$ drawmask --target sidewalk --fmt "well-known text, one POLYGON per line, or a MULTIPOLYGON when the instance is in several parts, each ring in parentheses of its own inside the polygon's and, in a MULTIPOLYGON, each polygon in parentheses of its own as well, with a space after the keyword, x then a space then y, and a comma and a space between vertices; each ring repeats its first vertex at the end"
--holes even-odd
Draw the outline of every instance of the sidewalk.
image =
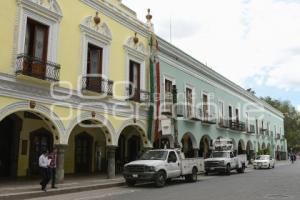
POLYGON ((92 190, 112 187, 121 186, 125 184, 123 177, 119 176, 113 179, 107 179, 106 176, 100 175, 96 175, 92 176, 86 176, 70 177, 66 177, 65 181, 61 184, 57 184, 58 189, 52 189, 49 184, 47 192, 41 191, 39 183, 40 180, 28 180, 10 181, 0 182, 0 200, 4 199, 6 200, 15 199, 13 200, 31 198, 36 197, 40 197, 52 195, 62 194, 75 192, 92 190))

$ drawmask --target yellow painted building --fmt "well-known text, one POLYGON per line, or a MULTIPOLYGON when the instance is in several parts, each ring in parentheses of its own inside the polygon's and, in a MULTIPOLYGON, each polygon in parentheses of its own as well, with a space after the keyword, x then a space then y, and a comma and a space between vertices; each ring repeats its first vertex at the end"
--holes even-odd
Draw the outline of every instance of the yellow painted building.
POLYGON ((147 137, 146 128, 148 91, 149 53, 148 41, 151 31, 151 22, 143 23, 137 20, 136 13, 128 8, 119 0, 2 0, 0 4, 1 27, 3 31, 0 37, 0 177, 32 176, 38 172, 38 157, 43 149, 51 150, 54 146, 58 148, 58 180, 63 180, 64 174, 89 173, 108 173, 109 177, 113 177, 121 168, 124 163, 134 159, 145 148, 150 148, 151 144, 147 137))

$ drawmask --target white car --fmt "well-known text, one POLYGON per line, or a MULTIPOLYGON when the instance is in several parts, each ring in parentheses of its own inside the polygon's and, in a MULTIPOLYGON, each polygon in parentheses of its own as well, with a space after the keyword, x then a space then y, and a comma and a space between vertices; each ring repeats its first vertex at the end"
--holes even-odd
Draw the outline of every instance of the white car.
POLYGON ((257 156, 253 163, 253 165, 254 169, 263 168, 274 168, 275 166, 275 162, 274 158, 271 157, 273 156, 267 155, 259 155, 261 156, 257 156))

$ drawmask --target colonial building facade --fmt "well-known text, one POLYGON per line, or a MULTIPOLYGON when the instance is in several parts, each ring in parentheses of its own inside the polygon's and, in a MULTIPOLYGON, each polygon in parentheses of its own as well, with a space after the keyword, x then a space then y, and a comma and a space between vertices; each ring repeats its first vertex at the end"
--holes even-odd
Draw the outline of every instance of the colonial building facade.
POLYGON ((0 146, 0 177, 33 176, 38 173, 38 158, 44 148, 49 150, 58 147, 58 179, 63 180, 65 174, 90 173, 108 173, 108 177, 113 177, 122 167, 124 163, 135 159, 139 155, 143 148, 148 148, 152 146, 146 132, 148 88, 148 72, 149 60, 148 39, 151 31, 147 25, 138 21, 135 13, 117 0, 106 1, 98 0, 79 0, 75 1, 49 0, 6 0, 0 2, 2 20, 1 25, 5 33, 0 36, 0 146))
MULTIPOLYGON (((0 178, 11 177, 33 176, 38 173, 38 158, 42 150, 46 149, 51 151, 54 147, 58 148, 58 162, 57 179, 63 180, 65 174, 95 173, 107 173, 109 178, 122 171, 124 163, 136 159, 141 152, 148 148, 152 148, 155 137, 153 131, 149 133, 149 107, 150 85, 151 81, 149 75, 153 73, 151 66, 151 48, 148 41, 153 35, 150 13, 147 17, 147 24, 137 20, 136 13, 122 4, 121 0, 78 0, 74 1, 52 0, 5 0, 0 2, 1 28, 6 31, 0 35, 0 178)), ((283 115, 256 97, 187 55, 159 37, 160 52, 154 56, 160 64, 160 73, 153 78, 160 78, 160 96, 162 100, 161 109, 155 103, 155 111, 159 111, 159 122, 169 124, 171 132, 162 131, 161 141, 173 146, 174 142, 179 142, 187 156, 207 156, 213 140, 219 137, 234 138, 238 153, 247 152, 252 155, 261 149, 268 148, 279 158, 286 154, 286 142, 284 138, 283 115), (174 95, 172 91, 176 85, 178 106, 173 106, 174 95)))
POLYGON ((249 159, 253 158, 258 152, 262 154, 262 150, 268 150, 271 155, 278 159, 286 159, 287 145, 284 136, 284 118, 283 114, 266 103, 249 91, 245 90, 224 77, 167 42, 160 38, 159 41, 160 46, 159 57, 160 62, 161 104, 161 117, 164 124, 170 124, 171 130, 173 131, 171 135, 166 135, 162 132, 162 140, 167 144, 175 142, 180 144, 186 156, 191 157, 196 156, 207 157, 213 145, 213 141, 219 138, 232 138, 236 154, 247 154, 249 159), (175 101, 177 105, 173 105, 175 101))

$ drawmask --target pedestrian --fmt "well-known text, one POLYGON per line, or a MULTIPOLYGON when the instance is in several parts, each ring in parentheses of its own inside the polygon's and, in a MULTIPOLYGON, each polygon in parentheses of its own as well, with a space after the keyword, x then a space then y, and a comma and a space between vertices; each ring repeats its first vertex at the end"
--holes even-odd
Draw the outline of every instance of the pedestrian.
POLYGON ((39 158, 39 165, 41 173, 42 179, 40 183, 41 187, 42 190, 46 192, 46 188, 49 181, 50 180, 49 175, 48 167, 49 165, 49 161, 47 155, 48 157, 48 152, 47 150, 43 150, 42 153, 39 158))
POLYGON ((50 174, 51 184, 52 188, 58 188, 55 186, 56 180, 56 175, 57 159, 57 148, 54 148, 52 152, 48 155, 48 159, 50 160, 49 170, 50 174))

